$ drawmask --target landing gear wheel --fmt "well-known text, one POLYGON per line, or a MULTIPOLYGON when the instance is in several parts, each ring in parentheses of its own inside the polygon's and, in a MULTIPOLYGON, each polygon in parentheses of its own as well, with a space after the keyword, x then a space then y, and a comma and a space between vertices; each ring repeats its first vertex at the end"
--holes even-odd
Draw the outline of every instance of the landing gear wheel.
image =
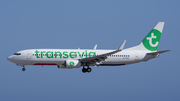
POLYGON ((86 73, 87 71, 86 67, 85 69, 84 67, 82 70, 83 73, 86 73))
POLYGON ((87 72, 89 73, 93 70, 91 68, 87 68, 87 72))
POLYGON ((25 71, 27 69, 23 68, 22 67, 22 71, 25 71))

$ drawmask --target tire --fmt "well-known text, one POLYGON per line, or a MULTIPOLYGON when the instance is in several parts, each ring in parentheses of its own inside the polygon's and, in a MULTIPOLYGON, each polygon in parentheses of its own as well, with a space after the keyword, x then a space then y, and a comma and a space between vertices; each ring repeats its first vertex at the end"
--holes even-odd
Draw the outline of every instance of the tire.
POLYGON ((87 72, 89 73, 93 70, 91 68, 87 68, 87 72))
POLYGON ((84 67, 82 70, 83 73, 86 73, 87 71, 86 67, 85 69, 84 67))
POLYGON ((23 68, 22 67, 22 71, 25 71, 27 69, 23 68))

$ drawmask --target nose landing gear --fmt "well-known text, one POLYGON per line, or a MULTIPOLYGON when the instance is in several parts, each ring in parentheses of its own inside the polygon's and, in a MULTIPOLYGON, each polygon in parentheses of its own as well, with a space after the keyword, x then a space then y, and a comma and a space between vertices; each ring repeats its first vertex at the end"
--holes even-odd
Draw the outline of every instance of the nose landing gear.
POLYGON ((26 70, 24 66, 22 69, 22 71, 25 71, 26 70))
POLYGON ((18 66, 22 66, 22 68, 23 66, 22 71, 25 71, 26 70, 24 65, 22 64, 15 64, 18 66))
POLYGON ((23 67, 22 70, 24 72, 26 70, 24 65, 21 67, 23 67))

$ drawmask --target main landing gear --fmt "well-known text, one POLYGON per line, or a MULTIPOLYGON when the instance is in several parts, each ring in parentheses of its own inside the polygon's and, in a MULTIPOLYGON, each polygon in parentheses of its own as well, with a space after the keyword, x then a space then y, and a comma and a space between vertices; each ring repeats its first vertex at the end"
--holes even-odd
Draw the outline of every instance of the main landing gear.
POLYGON ((86 69, 83 65, 83 67, 82 72, 84 73, 88 72, 89 74, 92 70, 88 65, 86 69))

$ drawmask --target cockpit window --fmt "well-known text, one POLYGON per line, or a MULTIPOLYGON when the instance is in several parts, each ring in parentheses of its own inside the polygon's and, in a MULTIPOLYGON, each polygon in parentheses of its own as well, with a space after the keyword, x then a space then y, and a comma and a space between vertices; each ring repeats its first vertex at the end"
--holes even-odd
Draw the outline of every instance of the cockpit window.
POLYGON ((21 53, 14 53, 14 55, 21 55, 21 53))

